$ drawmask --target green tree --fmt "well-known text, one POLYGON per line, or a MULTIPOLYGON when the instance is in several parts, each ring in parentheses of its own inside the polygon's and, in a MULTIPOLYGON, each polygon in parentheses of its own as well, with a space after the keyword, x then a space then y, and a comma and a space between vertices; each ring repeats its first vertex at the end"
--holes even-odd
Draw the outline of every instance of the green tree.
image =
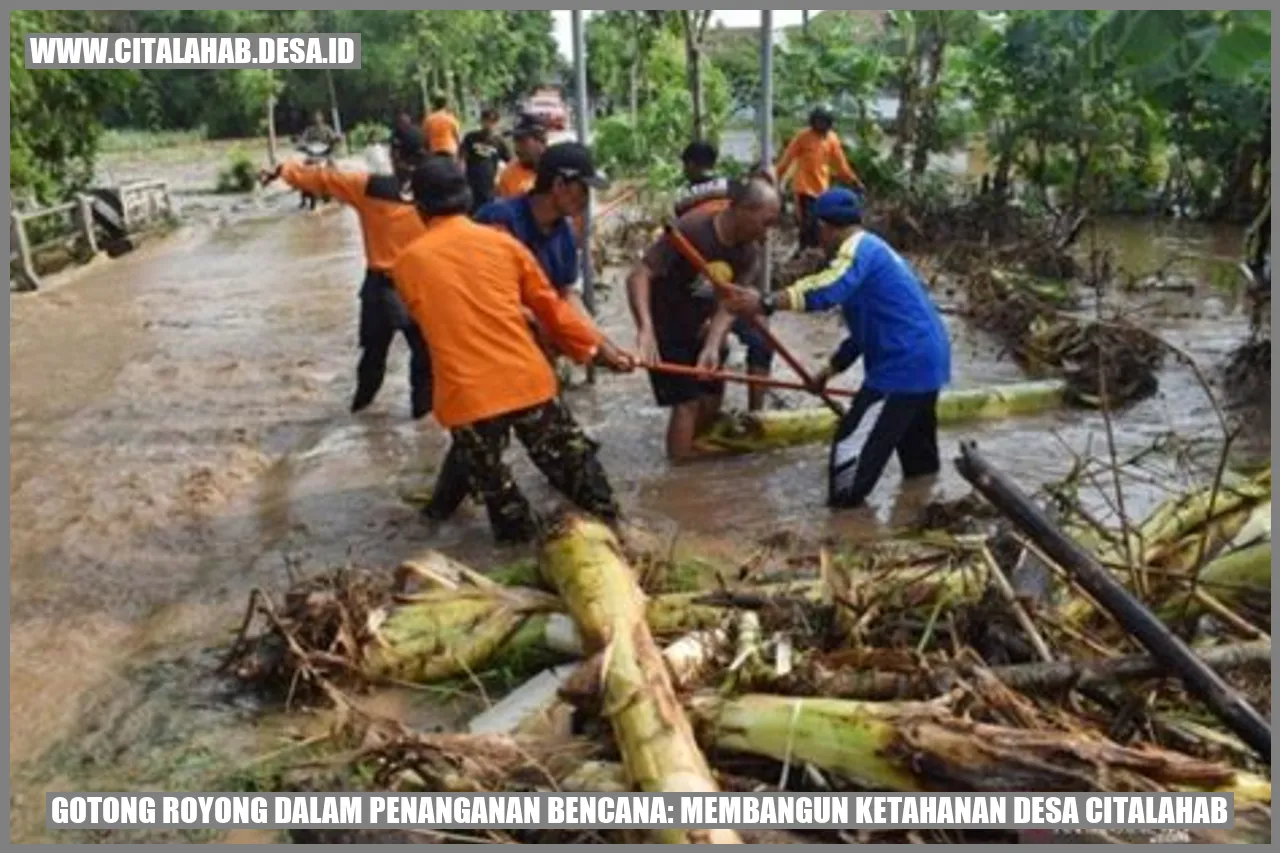
POLYGON ((25 67, 25 35, 31 33, 96 31, 106 24, 103 18, 91 12, 39 10, 21 10, 10 14, 10 149, 11 153, 10 184, 12 193, 31 195, 43 203, 60 199, 65 192, 88 181, 92 175, 94 159, 103 128, 99 116, 111 102, 124 98, 137 77, 129 72, 105 72, 101 70, 51 69, 30 70, 25 67))

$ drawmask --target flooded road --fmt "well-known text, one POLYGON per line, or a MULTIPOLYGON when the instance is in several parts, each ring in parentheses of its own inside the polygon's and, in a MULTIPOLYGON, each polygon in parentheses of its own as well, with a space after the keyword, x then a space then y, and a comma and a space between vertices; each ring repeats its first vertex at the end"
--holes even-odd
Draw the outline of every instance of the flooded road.
MULTIPOLYGON (((141 749, 198 743, 202 754, 259 748, 244 724, 245 709, 227 706, 212 687, 213 648, 225 643, 252 587, 283 588, 291 572, 306 574, 345 565, 388 567, 424 548, 440 548, 483 569, 525 553, 492 548, 483 511, 468 506, 447 526, 423 523, 401 493, 429 483, 447 439, 435 422, 410 422, 405 350, 396 343, 383 392, 373 407, 358 417, 347 412, 354 376, 357 297, 364 262, 354 215, 335 206, 303 215, 283 193, 257 217, 216 229, 189 228, 61 287, 11 299, 11 777, 18 792, 11 832, 15 840, 43 834, 43 791, 122 784, 176 784, 158 768, 127 772, 141 749)), ((833 516, 823 507, 825 450, 815 446, 673 469, 662 458, 663 412, 653 404, 645 377, 601 375, 597 386, 571 389, 568 402, 603 448, 602 457, 628 513, 657 530, 723 540, 743 547, 782 528, 807 536, 861 534, 908 522, 925 501, 968 491, 949 465, 937 481, 902 491, 893 464, 865 511, 833 516)), ((1103 421, 1095 413, 1062 412, 947 432, 942 451, 950 459, 960 440, 976 440, 989 457, 1029 489, 1063 474, 1076 454, 1103 448, 1103 421)), ((1217 417, 1190 370, 1172 363, 1161 376, 1161 393, 1118 417, 1121 452, 1139 450, 1170 431, 1185 440, 1218 435, 1217 417)), ((1209 317, 1149 307, 1146 322, 1212 368, 1245 336, 1246 322, 1228 294, 1209 317)), ((958 388, 1019 381, 1023 374, 951 315, 958 388)), ((836 318, 778 317, 779 334, 805 360, 825 358, 841 336, 836 318)), ((633 342, 621 271, 613 270, 599 292, 601 323, 624 346, 633 342)), ((1169 238, 1179 252, 1192 244, 1211 266, 1234 261, 1227 244, 1169 238)), ((555 498, 518 453, 516 473, 537 505, 555 498)), ((729 403, 744 406, 745 391, 734 388, 729 403)), ((784 394, 781 405, 807 404, 801 396, 784 394)))

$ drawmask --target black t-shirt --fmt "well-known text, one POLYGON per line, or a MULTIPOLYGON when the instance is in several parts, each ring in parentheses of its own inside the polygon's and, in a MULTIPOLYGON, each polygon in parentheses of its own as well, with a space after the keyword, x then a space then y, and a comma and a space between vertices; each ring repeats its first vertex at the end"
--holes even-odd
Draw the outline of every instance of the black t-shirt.
POLYGON ((482 130, 475 130, 465 135, 461 143, 461 151, 465 163, 467 178, 474 196, 479 200, 491 197, 500 164, 510 160, 510 153, 505 143, 498 135, 482 130))
MULTIPOLYGON (((664 236, 651 247, 644 257, 644 262, 651 272, 651 311, 656 334, 662 340, 688 342, 699 340, 703 327, 714 313, 717 303, 712 285, 704 280, 664 236)), ((681 232, 708 262, 721 262, 730 266, 731 280, 740 286, 761 288, 761 246, 757 243, 730 247, 721 242, 714 229, 715 213, 696 209, 681 217, 676 224, 681 232)))

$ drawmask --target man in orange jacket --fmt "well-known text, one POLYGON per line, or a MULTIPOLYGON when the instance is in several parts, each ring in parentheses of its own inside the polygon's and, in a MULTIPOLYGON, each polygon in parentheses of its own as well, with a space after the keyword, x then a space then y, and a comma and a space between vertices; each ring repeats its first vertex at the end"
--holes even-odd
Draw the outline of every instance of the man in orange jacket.
POLYGON ((832 164, 839 180, 864 190, 863 184, 847 160, 840 138, 834 131, 834 116, 832 111, 823 105, 811 111, 808 127, 795 135, 785 150, 775 169, 779 181, 786 180, 788 170, 795 169, 791 182, 796 202, 796 210, 800 232, 800 250, 819 246, 817 219, 811 213, 815 200, 830 187, 832 164))
POLYGON ((512 131, 515 158, 507 163, 499 174, 495 194, 498 199, 512 198, 526 194, 531 190, 536 180, 538 163, 547 146, 547 135, 545 127, 535 116, 525 114, 520 118, 512 131))
POLYGON ((422 128, 423 137, 426 141, 427 151, 432 154, 446 154, 456 157, 458 154, 461 136, 461 129, 458 120, 448 108, 448 98, 442 94, 437 93, 432 100, 432 111, 424 118, 422 128))
POLYGON ((429 355, 419 331, 409 317, 388 275, 393 261, 403 248, 423 233, 423 227, 414 207, 405 197, 413 170, 423 158, 422 138, 411 128, 395 152, 395 175, 375 175, 320 166, 309 167, 292 160, 259 175, 264 186, 278 177, 302 192, 332 197, 354 208, 359 218, 368 266, 360 294, 359 344, 362 354, 357 367, 357 387, 350 411, 356 413, 371 405, 383 382, 389 348, 397 332, 403 333, 410 350, 411 408, 414 419, 422 418, 432 410, 432 385, 429 355))
POLYGON ((528 541, 538 532, 538 521, 501 457, 513 431, 551 484, 585 510, 612 522, 620 513, 596 449, 558 398, 556 378, 527 324, 523 310, 529 309, 562 351, 582 364, 596 358, 616 371, 632 370, 634 359, 611 344, 588 319, 554 291, 533 255, 512 236, 469 220, 470 194, 464 173, 452 158, 432 157, 413 176, 413 193, 426 230, 393 264, 392 275, 413 317, 423 330, 431 350, 434 373, 437 420, 453 434, 427 517, 447 517, 469 490, 483 497, 496 539, 503 542, 528 541))

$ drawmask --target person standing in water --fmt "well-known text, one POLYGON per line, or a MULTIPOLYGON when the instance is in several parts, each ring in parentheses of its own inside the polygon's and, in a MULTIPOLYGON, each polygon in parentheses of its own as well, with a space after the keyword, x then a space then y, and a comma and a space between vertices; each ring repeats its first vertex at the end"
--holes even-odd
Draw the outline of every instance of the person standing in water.
POLYGON ((411 201, 409 183, 415 169, 425 156, 421 135, 411 128, 403 134, 393 156, 394 175, 379 175, 287 162, 272 170, 259 173, 263 186, 278 178, 300 191, 335 198, 354 209, 359 218, 368 268, 360 292, 359 345, 362 351, 357 367, 357 385, 350 409, 355 414, 371 405, 383 383, 389 349, 397 333, 403 334, 410 350, 411 410, 415 420, 426 416, 432 409, 432 382, 430 356, 418 328, 411 320, 390 279, 390 267, 398 254, 424 231, 422 223, 411 201))
POLYGON ((834 509, 861 506, 879 480, 891 456, 896 453, 906 479, 936 474, 940 469, 936 410, 940 391, 950 380, 950 343, 946 327, 918 274, 886 241, 862 227, 862 197, 847 188, 826 191, 816 199, 813 208, 819 241, 831 260, 828 270, 798 280, 786 290, 765 295, 748 288, 735 288, 724 305, 741 316, 768 315, 780 310, 814 313, 840 309, 849 333, 825 368, 814 378, 818 388, 863 358, 866 378, 838 427, 830 448, 828 468, 828 502, 834 509))
POLYGON ((818 106, 810 113, 808 127, 795 135, 785 150, 775 169, 778 179, 785 180, 794 168, 790 186, 795 196, 796 210, 800 232, 800 249, 818 247, 817 223, 812 213, 812 207, 818 196, 830 188, 833 164, 836 179, 864 190, 861 181, 846 158, 841 140, 834 129, 834 112, 825 106, 818 106))
POLYGON ((494 196, 496 177, 500 168, 511 159, 509 148, 496 130, 500 116, 496 109, 488 108, 482 112, 480 128, 468 133, 462 140, 461 151, 472 196, 473 209, 477 210, 490 202, 494 196))

